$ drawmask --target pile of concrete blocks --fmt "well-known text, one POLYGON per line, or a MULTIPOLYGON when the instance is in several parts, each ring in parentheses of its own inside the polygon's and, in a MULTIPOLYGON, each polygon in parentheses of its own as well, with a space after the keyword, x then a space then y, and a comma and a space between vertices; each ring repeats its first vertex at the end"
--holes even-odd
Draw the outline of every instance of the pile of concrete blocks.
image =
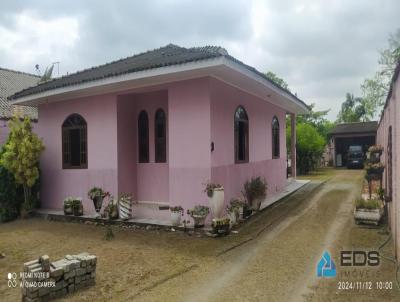
POLYGON ((24 272, 22 275, 22 301, 33 302, 48 301, 52 299, 59 298, 65 295, 76 291, 86 286, 94 285, 96 273, 97 257, 84 252, 76 255, 66 255, 64 258, 54 262, 50 262, 49 256, 45 255, 36 260, 28 262, 24 264, 24 272))

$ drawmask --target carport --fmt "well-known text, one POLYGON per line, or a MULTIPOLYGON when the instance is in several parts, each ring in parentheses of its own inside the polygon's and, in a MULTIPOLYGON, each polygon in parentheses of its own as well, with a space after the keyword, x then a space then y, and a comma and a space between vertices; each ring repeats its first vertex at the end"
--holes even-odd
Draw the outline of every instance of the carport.
POLYGON ((331 141, 330 143, 333 148, 333 164, 337 167, 346 166, 347 162, 347 152, 350 145, 361 145, 365 153, 370 146, 375 144, 376 138, 376 134, 378 125, 376 121, 372 121, 370 122, 363 122, 347 123, 337 124, 330 132, 331 141))

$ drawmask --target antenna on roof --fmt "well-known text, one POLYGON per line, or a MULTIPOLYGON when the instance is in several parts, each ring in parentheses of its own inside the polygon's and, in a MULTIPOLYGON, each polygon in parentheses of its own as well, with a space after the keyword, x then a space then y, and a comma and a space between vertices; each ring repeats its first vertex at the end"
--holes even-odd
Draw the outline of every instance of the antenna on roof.
POLYGON ((57 77, 59 77, 59 69, 60 61, 55 62, 52 63, 53 65, 57 65, 57 77))
POLYGON ((39 64, 36 64, 35 67, 37 73, 40 77, 41 74, 39 66, 39 64))

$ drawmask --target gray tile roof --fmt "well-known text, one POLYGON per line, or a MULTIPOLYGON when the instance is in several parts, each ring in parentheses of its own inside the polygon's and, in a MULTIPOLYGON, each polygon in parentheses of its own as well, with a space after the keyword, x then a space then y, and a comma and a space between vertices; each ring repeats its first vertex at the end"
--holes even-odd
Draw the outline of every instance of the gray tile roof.
POLYGON ((0 119, 7 119, 13 116, 13 112, 17 112, 21 114, 26 115, 33 119, 37 119, 38 116, 36 108, 28 106, 21 106, 11 105, 7 98, 11 95, 23 89, 37 85, 40 77, 30 74, 12 70, 6 69, 0 67, 0 119))
POLYGON ((376 133, 378 126, 378 125, 377 121, 371 121, 369 122, 361 122, 347 123, 337 124, 330 132, 331 135, 340 134, 353 134, 372 133, 376 133))
POLYGON ((305 103, 296 96, 271 81, 262 73, 229 55, 224 48, 216 46, 195 47, 189 48, 181 47, 170 43, 169 45, 125 58, 102 65, 97 66, 42 83, 34 87, 25 89, 12 95, 9 99, 13 99, 54 89, 83 83, 124 74, 162 67, 182 64, 190 62, 199 61, 222 56, 242 65, 249 70, 261 76, 280 89, 284 91, 300 102, 307 106, 305 103))

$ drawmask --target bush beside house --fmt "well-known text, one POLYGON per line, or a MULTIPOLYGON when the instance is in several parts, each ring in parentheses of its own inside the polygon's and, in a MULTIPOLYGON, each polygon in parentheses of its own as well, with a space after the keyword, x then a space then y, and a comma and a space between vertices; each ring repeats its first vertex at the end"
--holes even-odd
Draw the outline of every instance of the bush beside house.
POLYGON ((22 122, 18 117, 14 117, 10 123, 10 134, 0 153, 0 221, 8 221, 14 219, 20 214, 24 212, 29 212, 39 205, 39 157, 44 147, 40 139, 32 132, 31 121, 27 116, 22 122))

